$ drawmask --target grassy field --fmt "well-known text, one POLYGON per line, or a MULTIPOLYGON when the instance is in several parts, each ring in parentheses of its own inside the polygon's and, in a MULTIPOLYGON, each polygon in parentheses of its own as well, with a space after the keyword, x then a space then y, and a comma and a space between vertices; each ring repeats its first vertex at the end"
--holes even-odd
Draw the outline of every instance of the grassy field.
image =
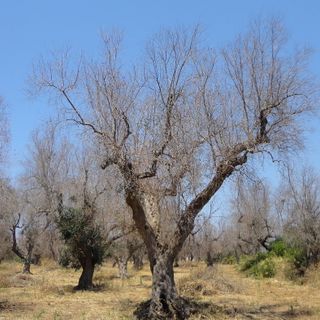
MULTIPOLYGON (((138 303, 148 298, 151 288, 151 277, 147 266, 142 270, 138 272, 129 269, 131 276, 126 280, 120 280, 117 276, 117 269, 108 264, 104 265, 97 270, 94 280, 98 290, 87 292, 72 291, 79 277, 79 271, 63 269, 52 262, 44 261, 41 266, 32 266, 33 275, 24 275, 20 273, 22 265, 12 262, 3 262, 0 266, 0 319, 133 319, 132 313, 138 303)), ((285 280, 280 274, 276 278, 258 280, 246 277, 237 271, 236 266, 226 265, 218 265, 211 269, 207 269, 203 264, 186 264, 176 269, 176 281, 181 294, 197 301, 203 306, 201 313, 194 315, 192 319, 298 319, 313 320, 320 319, 320 276, 315 270, 307 276, 306 281, 302 286, 285 280)))

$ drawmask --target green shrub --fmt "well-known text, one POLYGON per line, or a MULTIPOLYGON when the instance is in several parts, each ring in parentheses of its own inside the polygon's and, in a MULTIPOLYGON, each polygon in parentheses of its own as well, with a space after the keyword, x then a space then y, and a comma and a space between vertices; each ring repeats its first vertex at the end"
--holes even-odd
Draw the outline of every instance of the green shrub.
POLYGON ((287 253, 289 249, 288 245, 286 244, 284 240, 280 239, 276 239, 278 240, 273 241, 270 246, 270 252, 274 254, 279 257, 284 257, 287 253))
POLYGON ((285 274, 288 279, 292 280, 296 280, 304 276, 307 268, 309 264, 306 252, 301 248, 295 247, 293 247, 288 249, 287 256, 288 262, 289 262, 287 267, 285 270, 285 274))
POLYGON ((247 257, 243 257, 240 266, 240 270, 246 273, 247 275, 252 276, 258 278, 270 278, 276 275, 276 266, 273 260, 272 259, 272 255, 271 255, 267 253, 259 253, 254 256, 247 257))
POLYGON ((240 264, 240 270, 242 271, 246 271, 250 269, 256 265, 261 261, 267 258, 267 253, 259 253, 253 256, 246 256, 242 257, 242 260, 240 264))
POLYGON ((274 262, 271 257, 267 257, 266 259, 260 261, 247 271, 247 274, 258 278, 270 278, 275 276, 276 272, 276 266, 274 262))
POLYGON ((284 271, 286 278, 293 280, 297 280, 302 277, 303 277, 309 265, 308 256, 305 249, 300 247, 296 245, 289 245, 283 239, 278 239, 270 244, 270 251, 265 253, 259 253, 253 256, 245 256, 241 257, 240 266, 240 270, 246 273, 247 275, 252 276, 259 278, 268 278, 273 277, 276 273, 276 266, 273 260, 274 257, 283 257, 287 261, 287 265, 284 271))
POLYGON ((237 260, 235 256, 230 254, 231 255, 228 255, 222 258, 221 261, 222 264, 232 265, 237 264, 237 260))

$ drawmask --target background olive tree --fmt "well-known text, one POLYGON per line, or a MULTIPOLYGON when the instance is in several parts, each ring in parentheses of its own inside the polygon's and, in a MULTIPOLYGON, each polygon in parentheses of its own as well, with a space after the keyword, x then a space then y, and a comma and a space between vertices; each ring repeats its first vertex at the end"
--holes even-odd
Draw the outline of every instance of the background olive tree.
POLYGON ((281 188, 282 191, 279 195, 283 207, 281 211, 282 224, 283 228, 283 235, 288 244, 301 250, 303 255, 305 258, 305 268, 312 264, 320 262, 320 199, 319 195, 320 185, 320 179, 311 168, 305 168, 299 173, 288 170, 287 177, 281 188))
POLYGON ((0 261, 11 255, 10 254, 12 246, 12 238, 10 230, 12 226, 13 221, 12 217, 16 212, 16 203, 15 194, 13 189, 8 180, 9 179, 1 178, 0 181, 0 214, 0 261))
POLYGON ((273 215, 273 210, 270 187, 264 182, 257 179, 249 181, 240 176, 236 181, 235 194, 233 201, 232 225, 234 226, 234 230, 236 242, 235 245, 241 254, 255 254, 262 251, 268 251, 270 248, 270 243, 276 236, 274 227, 276 223, 275 218, 273 215))
POLYGON ((58 121, 50 120, 34 131, 32 134, 27 156, 23 163, 23 171, 19 178, 19 187, 23 196, 22 200, 25 204, 25 208, 28 212, 29 216, 33 216, 38 225, 38 242, 41 243, 41 249, 42 255, 53 259, 57 261, 60 244, 58 233, 55 224, 55 217, 57 213, 59 200, 58 195, 68 188, 67 181, 72 173, 71 166, 73 149, 71 144, 60 131, 58 121))
POLYGON ((8 118, 6 112, 6 107, 3 99, 0 95, 0 261, 8 254, 10 245, 10 238, 11 238, 8 227, 8 219, 9 211, 8 206, 11 206, 8 202, 8 197, 9 183, 6 178, 3 166, 4 162, 7 157, 8 145, 9 141, 8 124, 8 118))

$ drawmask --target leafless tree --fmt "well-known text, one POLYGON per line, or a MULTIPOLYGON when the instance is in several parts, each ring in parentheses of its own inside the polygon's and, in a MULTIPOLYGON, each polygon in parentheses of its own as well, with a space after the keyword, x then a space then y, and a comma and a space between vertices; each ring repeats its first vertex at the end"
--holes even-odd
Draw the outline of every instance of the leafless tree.
POLYGON ((21 220, 21 215, 22 214, 18 213, 15 220, 10 229, 12 236, 12 250, 23 262, 23 273, 31 273, 30 268, 31 268, 31 264, 38 260, 38 256, 35 253, 35 247, 37 243, 38 238, 39 228, 34 220, 27 220, 25 224, 21 220), (22 244, 19 245, 17 237, 17 232, 20 228, 21 232, 20 236, 22 244))
POLYGON ((34 260, 34 251, 36 242, 37 234, 35 223, 31 221, 31 216, 28 216, 23 205, 19 191, 11 186, 7 180, 2 179, 0 185, 1 194, 0 203, 1 210, 0 215, 1 226, 3 230, 1 237, 7 240, 10 245, 12 252, 22 260, 23 264, 23 273, 30 273, 30 267, 34 260))
POLYGON ((123 67, 120 57, 120 40, 117 35, 105 36, 102 60, 92 63, 84 59, 78 65, 66 54, 53 61, 43 61, 35 68, 34 82, 36 89, 50 92, 64 111, 68 120, 82 127, 88 134, 92 133, 100 145, 101 169, 116 168, 121 176, 126 203, 131 208, 136 227, 146 246, 152 274, 152 296, 145 319, 187 318, 189 312, 183 300, 179 298, 174 281, 173 262, 193 229, 196 217, 229 177, 247 162, 254 153, 266 153, 272 155, 299 147, 301 126, 298 118, 312 107, 311 97, 313 86, 305 69, 306 51, 292 53, 286 49, 286 41, 280 22, 274 21, 267 24, 255 24, 246 35, 240 37, 219 54, 202 46, 198 28, 191 31, 161 31, 148 45, 144 66, 123 67), (172 199, 179 203, 179 215, 172 223, 172 234, 165 239, 161 236, 163 203, 172 199))
POLYGON ((12 218, 16 210, 16 200, 14 191, 10 184, 8 180, 2 177, 0 180, 0 261, 7 257, 11 250, 12 245, 10 227, 13 222, 12 218))
MULTIPOLYGON (((128 278, 128 263, 131 258, 133 258, 135 253, 139 250, 144 249, 144 244, 139 236, 132 232, 131 233, 122 237, 117 241, 115 241, 113 245, 112 256, 114 258, 119 270, 119 276, 122 280, 128 278)), ((136 265, 139 270, 141 261, 136 261, 136 265)), ((122 233, 125 234, 125 232, 122 233)))
POLYGON ((42 243, 42 252, 57 261, 59 242, 58 233, 54 221, 58 207, 58 195, 67 187, 66 183, 70 174, 71 156, 71 144, 59 133, 58 122, 50 120, 41 127, 33 132, 28 156, 23 164, 24 170, 19 180, 20 188, 23 192, 23 200, 29 216, 33 216, 33 221, 37 221, 39 229, 38 232, 39 242, 42 243))
POLYGON ((0 256, 0 261, 7 255, 9 250, 10 236, 8 232, 8 215, 10 215, 8 208, 10 207, 10 203, 8 201, 9 192, 8 183, 7 179, 5 179, 5 174, 3 166, 7 157, 8 145, 9 141, 8 124, 8 120, 6 112, 6 107, 3 99, 0 95, 0 194, 0 256))
POLYGON ((236 244, 242 254, 254 254, 259 252, 262 250, 270 250, 270 241, 275 237, 274 226, 275 222, 272 213, 270 194, 270 190, 267 184, 259 180, 245 181, 247 180, 240 177, 238 178, 236 184, 236 189, 235 196, 233 200, 233 219, 232 223, 235 227, 234 232, 236 232, 237 242, 236 244))
POLYGON ((223 234, 223 229, 224 227, 222 221, 217 222, 221 218, 214 215, 215 213, 211 207, 210 211, 203 215, 198 217, 195 223, 195 227, 185 242, 183 247, 178 257, 186 261, 206 261, 207 266, 212 266, 218 259, 221 252, 221 246, 219 241, 223 234))
POLYGON ((310 168, 305 168, 298 174, 288 169, 288 173, 285 185, 282 186, 282 191, 280 195, 283 205, 282 216, 284 224, 283 225, 283 231, 285 239, 291 244, 300 248, 305 252, 308 263, 316 263, 320 261, 320 200, 319 196, 320 184, 320 177, 310 168))

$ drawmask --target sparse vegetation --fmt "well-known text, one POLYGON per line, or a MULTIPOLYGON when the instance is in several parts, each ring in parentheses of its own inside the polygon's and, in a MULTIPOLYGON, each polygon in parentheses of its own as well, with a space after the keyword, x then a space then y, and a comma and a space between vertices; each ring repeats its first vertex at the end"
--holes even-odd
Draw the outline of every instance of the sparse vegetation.
MULTIPOLYGON (((151 287, 151 275, 149 268, 145 266, 142 270, 137 271, 129 264, 130 278, 123 280, 119 279, 117 268, 113 268, 111 262, 105 263, 95 271, 94 282, 97 288, 93 291, 74 291, 73 287, 81 272, 62 268, 54 262, 44 259, 41 266, 33 266, 34 275, 22 274, 20 264, 13 261, 4 261, 0 266, 0 318, 11 320, 21 319, 28 320, 40 319, 44 320, 61 319, 93 319, 119 320, 132 319, 132 313, 140 302, 148 297, 151 287)), ((180 267, 175 269, 178 289, 182 296, 192 298, 195 313, 191 316, 192 320, 204 319, 211 320, 248 319, 271 320, 293 319, 306 320, 317 320, 320 316, 320 281, 315 281, 318 271, 313 270, 306 279, 304 286, 299 285, 285 279, 280 275, 276 275, 275 279, 257 279, 245 277, 234 265, 216 264, 208 269, 204 263, 180 263, 180 267)))
POLYGON ((269 254, 265 253, 259 253, 253 256, 243 256, 240 263, 240 270, 246 273, 247 275, 252 276, 258 278, 271 278, 275 276, 276 272, 276 266, 273 260, 273 256, 269 254))
POLYGON ((289 280, 296 280, 304 275, 308 267, 308 261, 307 256, 304 250, 298 247, 294 247, 289 245, 281 239, 278 239, 270 244, 270 250, 267 252, 260 252, 254 255, 248 256, 242 256, 240 262, 239 269, 244 272, 248 275, 258 278, 270 278, 275 276, 277 272, 277 265, 275 262, 277 258, 281 258, 285 265, 284 269, 285 275, 289 280))

